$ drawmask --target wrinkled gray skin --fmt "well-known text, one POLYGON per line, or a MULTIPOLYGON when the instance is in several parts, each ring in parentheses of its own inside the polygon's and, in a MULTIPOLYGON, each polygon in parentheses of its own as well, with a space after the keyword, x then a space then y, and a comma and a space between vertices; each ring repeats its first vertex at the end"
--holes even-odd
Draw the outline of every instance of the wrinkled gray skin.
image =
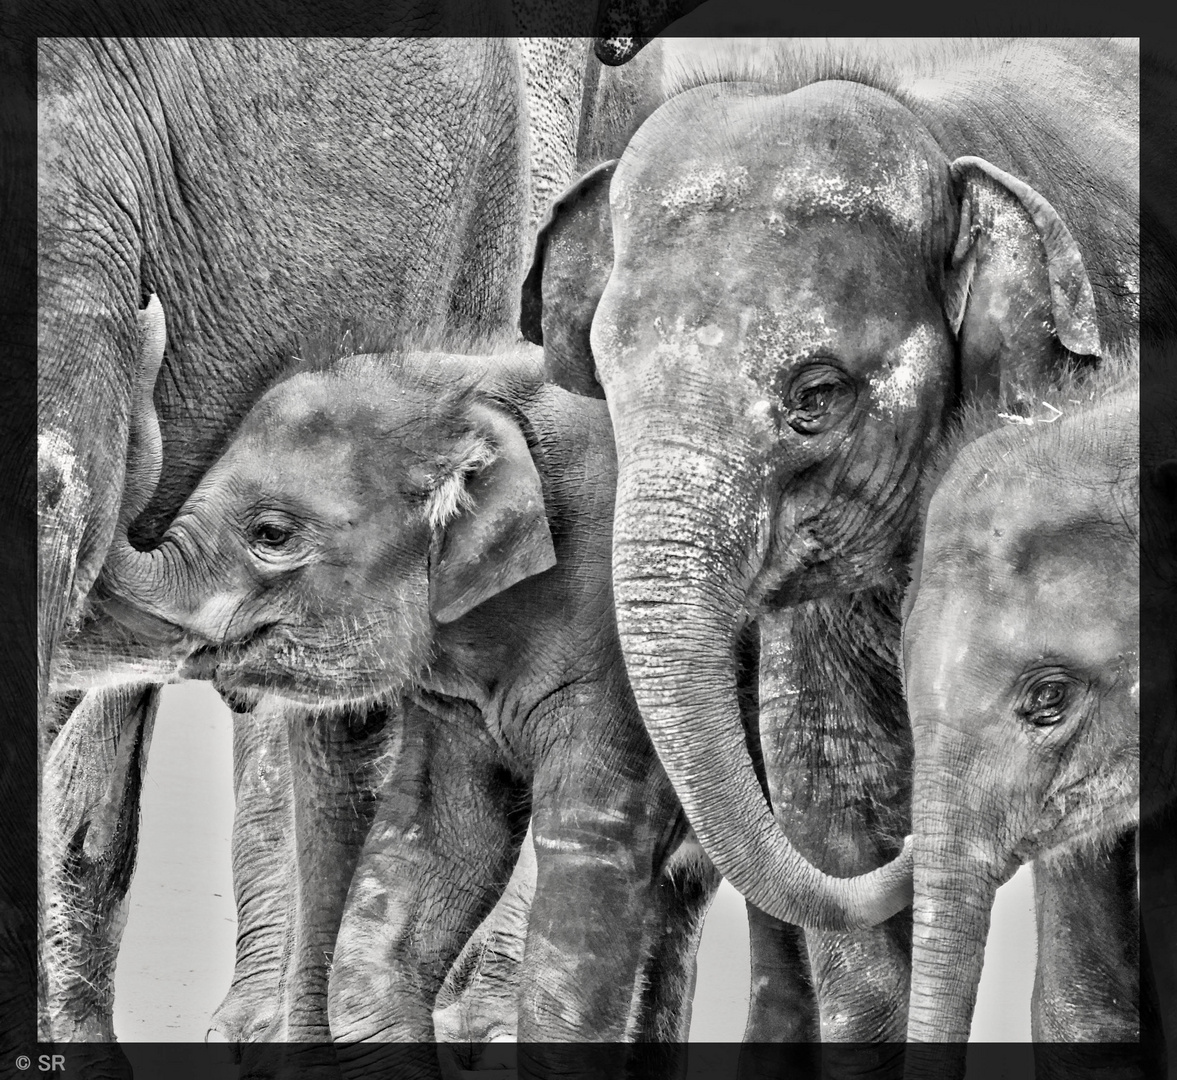
POLYGON ((529 246, 539 221, 557 195, 588 167, 619 154, 639 125, 661 101, 663 70, 662 41, 653 41, 622 67, 605 67, 596 60, 591 38, 524 38, 519 41, 528 118, 530 179, 529 246))
POLYGON ((908 1038, 920 1042, 967 1041, 995 891, 1023 861, 1035 860, 1040 956, 1049 969, 1053 951, 1078 953, 1073 967, 1088 974, 1063 986, 1035 987, 1033 1038, 1043 1042, 1134 1042, 1141 1036, 1134 839, 1140 796, 1139 383, 1135 381, 1094 405, 1068 411, 1051 423, 1007 424, 962 448, 930 500, 922 548, 916 560, 903 634, 903 658, 914 743, 915 924, 908 1038), (1067 897, 1044 898, 1042 882, 1076 854, 1091 863, 1091 873, 1120 879, 1112 911, 1067 897))
POLYGON ((805 856, 830 873, 853 875, 891 858, 908 826, 910 740, 898 668, 899 603, 918 529, 918 478, 953 408, 965 395, 1001 394, 1007 407, 1074 357, 1082 364, 1134 336, 1138 306, 1135 51, 1091 41, 966 47, 915 74, 875 75, 883 90, 838 67, 786 63, 768 80, 701 86, 673 97, 642 126, 616 164, 588 176, 557 205, 541 234, 522 300, 525 335, 544 344, 552 377, 578 392, 604 394, 614 423, 619 468, 613 562, 621 646, 642 715, 701 843, 727 878, 767 915, 805 925, 824 1041, 901 1040, 906 1028, 910 920, 905 913, 876 929, 830 935, 839 920, 865 927, 905 907, 911 882, 896 874, 889 904, 863 895, 851 881, 816 888, 805 856), (759 629, 761 662, 777 669, 779 713, 761 712, 759 738, 772 813, 752 769, 737 703, 732 644, 750 624, 759 629))
MULTIPOLYGON (((718 879, 709 867, 678 874, 671 861, 686 833, 685 820, 645 732, 627 683, 613 620, 609 573, 614 462, 607 408, 546 384, 537 349, 519 357, 347 356, 321 371, 295 374, 266 393, 152 551, 137 551, 118 529, 99 583, 108 610, 141 634, 173 638, 177 628, 195 652, 181 671, 211 677, 232 696, 274 695, 320 709, 387 701, 404 711, 400 734, 341 918, 303 921, 295 932, 297 1005, 308 1031, 327 991, 331 1037, 338 1042, 427 1042, 435 1036, 431 1012, 447 971, 503 889, 531 810, 537 875, 517 1000, 521 1043, 686 1037, 697 931, 718 879), (675 1001, 657 984, 672 951, 675 1001), (690 919, 678 911, 684 886, 696 901, 690 919)), ((316 719, 291 725, 291 758, 311 763, 293 785, 299 876, 341 891, 349 880, 332 865, 330 840, 316 826, 354 813, 352 793, 333 807, 338 788, 316 719), (313 769, 329 774, 316 788, 313 769)), ((347 1075, 412 1075, 436 1071, 435 1051, 416 1045, 394 1059, 370 1045, 339 1050, 347 1075)), ((538 1045, 521 1052, 521 1074, 543 1076, 576 1063, 538 1045)), ((379 755, 367 753, 364 768, 379 770, 379 755)))
MULTIPOLYGON (((174 676, 177 662, 108 623, 87 601, 114 529, 135 380, 136 310, 152 290, 169 306, 175 331, 156 393, 168 459, 155 496, 136 526, 137 537, 155 538, 288 355, 297 336, 333 320, 375 318, 398 333, 495 330, 512 322, 526 221, 526 149, 521 140, 522 78, 513 42, 496 39, 329 41, 45 38, 39 49, 39 493, 38 680, 43 788, 39 1023, 41 1038, 111 1040, 111 958, 117 949, 123 890, 134 861, 134 829, 99 833, 108 847, 83 842, 95 815, 133 821, 132 790, 110 785, 111 774, 99 761, 46 760, 66 707, 49 693, 136 681, 151 686, 174 676), (92 911, 70 899, 108 888, 116 890, 92 911), (101 886, 109 865, 123 868, 101 886)), ((99 693, 87 705, 88 722, 117 732, 137 713, 121 696, 99 693)), ((9 1001, 13 1046, 30 1045, 31 999, 9 1001)), ((488 29, 501 27, 487 8, 488 29)), ((261 781, 246 767, 247 786, 261 781)), ((142 722, 132 736, 145 744, 142 722)))

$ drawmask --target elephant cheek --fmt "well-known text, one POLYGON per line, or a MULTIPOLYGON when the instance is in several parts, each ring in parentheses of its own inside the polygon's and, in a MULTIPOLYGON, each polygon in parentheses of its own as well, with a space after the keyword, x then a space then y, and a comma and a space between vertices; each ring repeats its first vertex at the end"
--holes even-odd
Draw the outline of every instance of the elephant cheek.
POLYGON ((229 641, 246 637, 253 627, 242 620, 243 608, 246 597, 242 590, 222 590, 214 593, 201 602, 186 620, 186 625, 189 630, 211 641, 229 641))

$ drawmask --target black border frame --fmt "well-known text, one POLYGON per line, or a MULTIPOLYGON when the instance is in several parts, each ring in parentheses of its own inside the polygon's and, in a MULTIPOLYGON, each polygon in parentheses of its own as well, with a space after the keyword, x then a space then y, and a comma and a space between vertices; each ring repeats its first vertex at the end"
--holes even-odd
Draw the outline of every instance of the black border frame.
MULTIPOLYGON (((0 724, 0 933, 0 1009, 36 977, 36 582, 35 525, 36 265, 36 106, 35 45, 37 37, 125 34, 183 36, 356 36, 388 34, 392 18, 408 19, 413 36, 431 36, 437 28, 413 21, 412 0, 335 0, 286 4, 278 0, 115 0, 105 3, 88 0, 11 0, 0 17, 0 161, 0 399, 5 415, 0 430, 0 580, 4 584, 0 620, 0 697, 8 714, 0 724)), ((972 35, 977 33, 1071 35, 1119 34, 1141 38, 1141 48, 1177 68, 1177 38, 1170 39, 1158 7, 1135 0, 1129 3, 1079 5, 1070 0, 1028 5, 1022 0, 993 0, 976 10, 894 6, 845 0, 836 5, 781 5, 778 0, 709 0, 666 31, 671 36, 834 35, 849 29, 862 36, 972 35)), ((213 1063, 225 1060, 223 1048, 178 1044, 124 1044, 140 1076, 216 1076, 213 1063)), ((1141 90, 1141 158, 1176 162, 1177 102, 1150 96, 1141 90)), ((37 1046, 35 1015, 17 1022, 19 1045, 0 1045, 0 1075, 18 1075, 16 1055, 31 1055, 31 1072, 39 1071, 39 1054, 64 1053, 66 1075, 77 1075, 87 1048, 37 1046)), ((1019 1044, 969 1044, 977 1076, 1033 1076, 1033 1045, 1019 1044)), ((690 1044, 690 1075, 734 1076, 740 1044, 690 1044)), ((1162 279, 1142 268, 1142 324, 1174 305, 1162 279)), ((589 35, 595 28, 581 25, 552 7, 538 33, 589 35)), ((1142 193, 1163 219, 1177 220, 1177 197, 1157 184, 1142 193)), ((1160 864, 1147 843, 1141 843, 1141 892, 1157 888, 1160 864)), ((446 34, 495 33, 477 11, 468 20, 446 26, 446 34)), ((1177 650, 1157 627, 1141 626, 1144 647, 1177 650)), ((1112 1047, 1059 1045, 1057 1054, 1080 1052, 1089 1063, 1112 1047)), ((1161 399, 1146 378, 1141 397, 1143 411, 1161 399)), ((1171 251, 1177 240, 1160 235, 1141 238, 1171 251)))

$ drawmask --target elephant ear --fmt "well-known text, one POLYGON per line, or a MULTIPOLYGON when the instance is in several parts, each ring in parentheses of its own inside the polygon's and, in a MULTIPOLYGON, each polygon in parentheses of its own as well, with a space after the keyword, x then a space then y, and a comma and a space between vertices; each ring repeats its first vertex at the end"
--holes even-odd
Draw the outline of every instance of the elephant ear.
POLYGON ((996 393, 1011 406, 1017 388, 1041 384, 1056 373, 1067 353, 1099 359, 1101 348, 1093 290, 1076 243, 1060 216, 1046 199, 1028 185, 979 157, 960 157, 950 167, 960 206, 960 225, 946 282, 945 308, 959 342, 962 388, 966 394, 996 393))
POLYGON ((524 579, 546 571, 557 563, 546 514, 540 478, 524 437, 517 424, 491 406, 475 405, 472 409, 475 428, 435 478, 425 511, 434 532, 429 571, 430 611, 438 623, 451 623, 487 600, 524 579))
POLYGON ((612 160, 600 164, 579 179, 556 199, 538 230, 532 264, 522 286, 520 329, 527 340, 543 347, 547 379, 573 393, 602 399, 605 395, 597 379, 589 338, 593 317, 612 270, 613 251, 608 187, 618 161, 612 160))

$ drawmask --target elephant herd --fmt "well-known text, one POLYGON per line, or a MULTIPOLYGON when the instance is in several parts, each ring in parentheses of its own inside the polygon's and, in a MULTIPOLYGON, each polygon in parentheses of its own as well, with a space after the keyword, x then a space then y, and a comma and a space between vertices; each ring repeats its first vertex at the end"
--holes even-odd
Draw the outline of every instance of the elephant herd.
MULTIPOLYGON (((626 1075, 626 1044, 686 1041, 699 933, 722 874, 747 898, 753 967, 749 1043, 955 1044, 946 1058, 897 1045, 854 1062, 854 1075, 961 1076, 995 889, 1033 860, 1039 943, 1032 1018, 1036 1042, 1134 1043, 1177 979, 1166 911, 1137 896, 1136 831, 1171 819, 1171 799, 1141 797, 1142 752, 1152 791, 1173 790, 1177 741, 1166 714, 1140 728, 1141 702, 1173 701, 1177 669, 1141 652, 1141 608, 1172 618, 1174 567, 1141 555, 1141 532, 1168 548, 1177 507, 1177 438, 1166 428, 1140 453, 1139 49, 1130 40, 1030 39, 832 51, 783 38, 753 61, 669 71, 659 41, 603 70, 585 41, 486 39, 271 40, 43 40, 40 79, 39 671, 41 696, 40 1027, 45 1041, 111 1042, 112 977, 135 854, 138 794, 161 683, 208 679, 234 711, 237 970, 211 1031, 241 1046, 274 1041, 326 1045, 305 1076, 442 1075, 434 1042, 517 1036, 522 1075, 626 1075), (608 1069, 576 1056, 586 1042, 617 1044, 608 1069)), ((680 1074, 681 1057, 629 1058, 631 1075, 680 1074)))

